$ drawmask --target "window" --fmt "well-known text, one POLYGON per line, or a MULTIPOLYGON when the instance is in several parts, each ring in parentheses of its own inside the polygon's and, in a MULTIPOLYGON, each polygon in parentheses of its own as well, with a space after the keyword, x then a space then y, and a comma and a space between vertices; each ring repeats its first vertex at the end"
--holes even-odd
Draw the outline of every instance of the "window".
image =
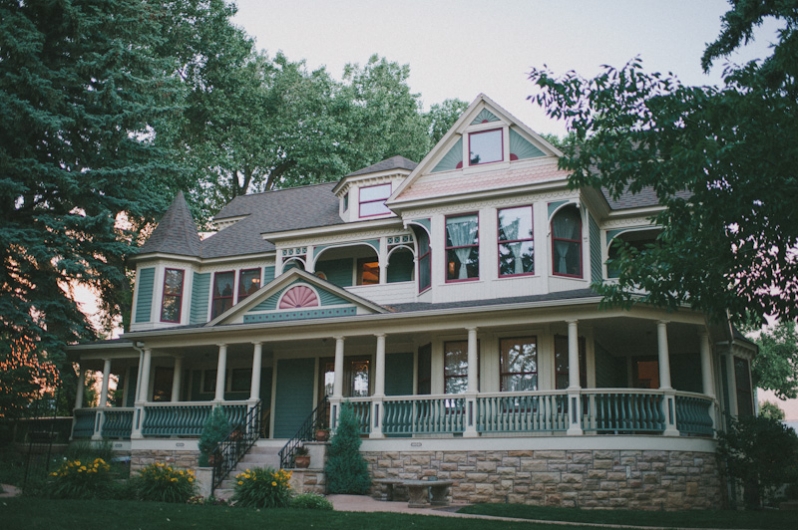
POLYGON ((202 387, 202 393, 215 393, 216 383, 217 370, 213 369, 214 370, 206 370, 203 372, 202 387))
POLYGON ((660 388, 659 370, 659 362, 657 357, 635 357, 632 359, 633 377, 633 384, 634 388, 651 389, 656 389, 660 388))
POLYGON ((749 417, 754 415, 752 394, 748 360, 734 356, 734 371, 737 401, 737 409, 738 417, 749 417))
POLYGON ((343 200, 343 210, 346 211, 349 209, 349 192, 348 192, 344 195, 343 200))
POLYGON ((372 258, 361 258, 357 260, 357 272, 356 285, 374 285, 379 284, 380 277, 379 262, 372 258))
POLYGON ((447 281, 479 279, 479 252, 478 229, 478 218, 475 214, 466 216, 450 217, 446 219, 446 253, 447 257, 446 270, 446 277, 447 281))
POLYGON ((419 229, 415 231, 418 248, 418 287, 420 293, 431 287, 431 252, 429 242, 429 236, 425 229, 419 229))
POLYGON ((500 340, 500 391, 533 391, 538 389, 538 373, 536 337, 506 338, 500 340))
POLYGON ((551 222, 552 230, 552 244, 553 274, 563 276, 582 277, 581 221, 581 217, 577 208, 570 206, 557 212, 551 222))
POLYGON ((258 290, 261 285, 261 273, 260 269, 248 269, 246 270, 241 270, 239 274, 238 301, 241 301, 258 290))
POLYGON ((388 183, 379 185, 359 188, 359 197, 360 201, 359 208, 359 217, 368 217, 388 214, 392 212, 385 206, 385 202, 391 194, 391 184, 388 183))
POLYGON ((349 397, 364 397, 369 395, 369 374, 370 360, 352 360, 349 365, 348 373, 346 374, 348 381, 349 397))
POLYGON ((184 270, 172 269, 167 268, 165 271, 161 313, 161 321, 179 323, 181 318, 181 311, 183 292, 184 270))
POLYGON ((232 271, 227 272, 220 272, 215 274, 212 295, 212 319, 217 317, 222 314, 233 306, 234 282, 235 273, 232 271))
POLYGON ((534 273, 534 252, 532 206, 503 209, 498 211, 498 240, 499 276, 510 276, 534 273))
POLYGON ((488 131, 469 133, 469 161, 470 165, 475 165, 501 161, 503 160, 503 134, 501 129, 497 129, 488 131))
POLYGON ((466 392, 468 388, 468 341, 455 341, 444 343, 444 394, 461 394, 466 392))
MULTIPOLYGON (((555 365, 556 389, 566 389, 569 385, 569 371, 568 336, 555 336, 555 365)), ((586 372, 585 339, 580 337, 579 340, 579 375, 580 385, 583 389, 587 387, 586 372)))
POLYGON ((656 243, 657 232, 649 230, 637 230, 620 234, 612 240, 608 249, 607 274, 607 278, 619 278, 621 270, 617 261, 622 252, 621 248, 625 246, 629 249, 635 249, 631 252, 643 252, 647 250, 656 243))

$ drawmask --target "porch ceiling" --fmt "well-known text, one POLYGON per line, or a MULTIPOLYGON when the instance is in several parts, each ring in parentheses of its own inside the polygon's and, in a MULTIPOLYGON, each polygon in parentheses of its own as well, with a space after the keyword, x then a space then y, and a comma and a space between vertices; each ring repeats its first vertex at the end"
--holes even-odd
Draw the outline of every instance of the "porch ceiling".
MULTIPOLYGON (((658 351, 657 336, 657 321, 622 317, 618 318, 597 319, 590 322, 597 343, 614 355, 657 355, 658 351)), ((699 353, 699 326, 680 323, 668 323, 667 327, 668 335, 668 349, 670 354, 699 353)))

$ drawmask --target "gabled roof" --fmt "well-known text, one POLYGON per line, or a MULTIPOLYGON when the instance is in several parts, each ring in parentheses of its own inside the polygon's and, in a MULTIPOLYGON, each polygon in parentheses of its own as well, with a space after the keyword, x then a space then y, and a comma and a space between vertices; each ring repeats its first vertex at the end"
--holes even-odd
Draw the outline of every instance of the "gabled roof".
POLYGON ((196 225, 191 214, 182 191, 180 191, 166 211, 150 237, 139 250, 139 254, 155 253, 159 252, 178 255, 197 257, 201 255, 201 244, 196 225))
POLYGON ((346 177, 356 176, 373 173, 388 171, 394 169, 405 169, 411 171, 419 164, 402 156, 397 155, 362 169, 349 173, 346 177))

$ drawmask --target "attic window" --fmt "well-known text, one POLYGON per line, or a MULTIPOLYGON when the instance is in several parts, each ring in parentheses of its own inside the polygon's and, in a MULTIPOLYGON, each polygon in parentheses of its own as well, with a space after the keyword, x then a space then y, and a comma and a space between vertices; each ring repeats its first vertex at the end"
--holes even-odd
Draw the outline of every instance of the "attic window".
POLYGON ((469 133, 469 165, 475 165, 503 161, 503 133, 501 129, 494 129, 486 131, 469 133))
POLYGON ((391 184, 387 183, 378 185, 360 188, 359 193, 359 217, 369 217, 381 215, 390 214, 391 212, 384 203, 391 194, 391 184))

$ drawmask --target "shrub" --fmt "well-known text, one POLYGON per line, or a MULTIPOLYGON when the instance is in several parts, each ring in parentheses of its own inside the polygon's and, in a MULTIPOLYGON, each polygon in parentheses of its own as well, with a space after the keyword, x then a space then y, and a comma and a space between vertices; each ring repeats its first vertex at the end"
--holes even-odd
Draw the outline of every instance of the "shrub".
POLYGON ((139 500, 178 503, 185 503, 195 494, 196 486, 194 482, 194 473, 190 470, 177 470, 166 464, 160 463, 154 463, 140 470, 138 476, 133 479, 136 496, 139 500))
POLYGON ((746 507, 757 508, 761 506, 763 496, 772 495, 777 488, 798 478, 798 437, 793 429, 776 420, 762 417, 748 417, 733 420, 728 432, 719 432, 718 457, 722 466, 730 478, 740 480, 744 487, 746 507))
POLYGON ((342 404, 338 427, 330 443, 325 470, 328 492, 344 494, 365 494, 369 491, 371 484, 367 463, 359 451, 361 443, 359 422, 350 403, 342 404))
POLYGON ((291 491, 289 483, 291 473, 284 470, 275 471, 269 467, 249 469, 237 475, 234 495, 231 500, 238 506, 260 508, 281 508, 289 506, 291 491))
POLYGON ((51 497, 57 499, 89 499, 107 497, 111 488, 110 466, 101 458, 97 458, 92 461, 68 460, 61 465, 58 470, 50 473, 51 480, 46 487, 46 493, 51 497))
POLYGON ((198 446, 201 453, 199 459, 199 466, 206 467, 210 465, 209 458, 215 451, 218 444, 226 439, 230 431, 228 420, 221 406, 216 406, 206 420, 203 426, 203 430, 198 443, 198 446))
POLYGON ((296 496, 291 500, 291 508, 302 509, 325 510, 329 511, 334 509, 331 502, 323 496, 315 493, 305 493, 296 496))

